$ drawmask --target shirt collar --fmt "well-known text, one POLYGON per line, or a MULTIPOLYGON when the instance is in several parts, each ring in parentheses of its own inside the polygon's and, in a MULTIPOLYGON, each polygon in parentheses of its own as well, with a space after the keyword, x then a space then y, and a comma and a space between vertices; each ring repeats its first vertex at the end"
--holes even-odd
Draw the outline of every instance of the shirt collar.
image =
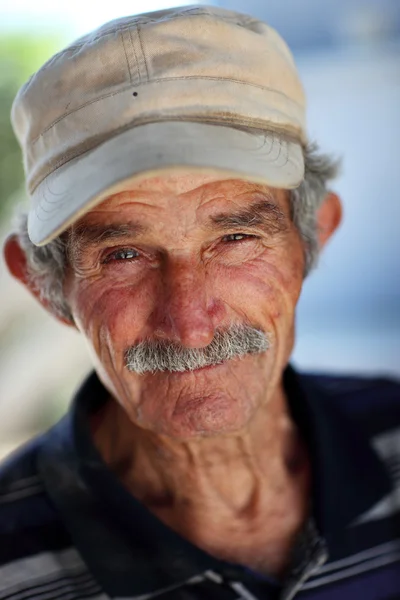
MULTIPOLYGON (((127 492, 102 460, 91 440, 88 415, 97 406, 106 401, 108 394, 96 376, 92 374, 85 382, 77 394, 69 412, 45 437, 39 457, 39 467, 49 494, 59 510, 77 548, 91 571, 107 594, 119 597, 146 594, 181 583, 207 571, 229 570, 231 566, 212 557, 176 534, 163 524, 127 492)), ((312 462, 313 492, 313 512, 317 527, 329 544, 357 517, 388 493, 389 484, 380 462, 368 445, 342 415, 338 413, 330 398, 308 378, 302 378, 289 366, 284 373, 284 383, 293 417, 298 424, 307 442, 312 462)))

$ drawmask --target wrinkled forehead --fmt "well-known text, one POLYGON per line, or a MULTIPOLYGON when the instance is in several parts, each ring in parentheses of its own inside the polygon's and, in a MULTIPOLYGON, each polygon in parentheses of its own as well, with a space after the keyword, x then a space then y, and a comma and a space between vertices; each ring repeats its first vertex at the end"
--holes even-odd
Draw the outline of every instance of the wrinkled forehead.
POLYGON ((221 209, 230 205, 234 207, 241 203, 244 207, 257 197, 264 197, 275 203, 283 209, 287 208, 289 191, 273 188, 247 179, 235 179, 224 177, 217 173, 202 173, 175 169, 170 172, 155 175, 126 183, 124 187, 106 198, 77 222, 78 228, 82 222, 98 218, 104 213, 115 210, 123 211, 135 208, 140 213, 141 209, 165 209, 172 212, 176 211, 177 218, 181 209, 203 210, 207 212, 214 205, 221 209), (182 200, 181 204, 175 200, 182 200))
POLYGON ((195 170, 179 169, 173 169, 168 171, 159 173, 138 179, 130 184, 128 182, 125 191, 131 191, 146 192, 150 191, 180 195, 192 192, 201 191, 206 188, 211 190, 221 188, 231 189, 238 186, 256 184, 240 179, 235 179, 224 177, 219 172, 203 172, 195 170))

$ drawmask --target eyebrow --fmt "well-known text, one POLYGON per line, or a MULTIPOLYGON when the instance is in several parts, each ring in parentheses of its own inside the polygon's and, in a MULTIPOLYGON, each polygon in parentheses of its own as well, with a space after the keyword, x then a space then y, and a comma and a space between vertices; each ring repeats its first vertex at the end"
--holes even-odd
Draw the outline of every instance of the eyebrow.
POLYGON ((209 227, 214 230, 219 229, 228 230, 232 228, 238 228, 242 227, 249 228, 260 228, 270 235, 274 235, 288 230, 287 217, 275 202, 267 199, 258 199, 247 207, 236 212, 222 212, 210 218, 209 227))
MULTIPOLYGON (((288 227, 286 216, 276 203, 268 199, 263 198, 250 203, 246 208, 233 212, 222 212, 210 217, 205 228, 215 231, 228 230, 234 228, 260 228, 270 235, 274 235, 286 231, 288 227)), ((69 241, 69 250, 74 254, 84 248, 89 248, 138 236, 149 232, 150 228, 144 224, 134 221, 117 224, 83 223, 76 225, 73 229, 73 234, 69 241)))
POLYGON ((128 237, 134 237, 147 232, 149 228, 141 223, 130 221, 125 223, 117 224, 80 224, 74 227, 73 232, 73 242, 74 246, 93 246, 107 243, 111 241, 117 241, 120 239, 125 239, 128 237))

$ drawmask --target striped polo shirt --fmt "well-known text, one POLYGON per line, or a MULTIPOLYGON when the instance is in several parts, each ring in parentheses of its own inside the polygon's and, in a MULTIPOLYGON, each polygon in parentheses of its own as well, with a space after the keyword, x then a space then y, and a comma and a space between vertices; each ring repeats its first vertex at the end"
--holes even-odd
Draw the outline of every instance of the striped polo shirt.
POLYGON ((59 423, 9 457, 0 467, 0 600, 106 600, 111 599, 152 600, 262 600, 395 600, 400 598, 400 383, 388 380, 298 374, 289 366, 284 373, 284 383, 291 413, 308 446, 312 471, 312 511, 294 547, 287 576, 281 581, 253 572, 243 566, 221 561, 198 548, 167 527, 126 491, 98 454, 90 436, 89 415, 108 399, 107 393, 94 373, 90 375, 76 395, 69 411, 59 423))

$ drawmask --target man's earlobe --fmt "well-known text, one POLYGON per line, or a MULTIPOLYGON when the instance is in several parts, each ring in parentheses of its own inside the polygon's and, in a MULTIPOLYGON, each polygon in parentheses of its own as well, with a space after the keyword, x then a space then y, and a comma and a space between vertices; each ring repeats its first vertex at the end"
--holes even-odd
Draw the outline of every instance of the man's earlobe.
POLYGON ((320 249, 324 246, 331 236, 340 225, 342 218, 342 205, 340 199, 336 193, 329 192, 326 196, 322 204, 318 210, 317 215, 318 240, 320 249))
POLYGON ((10 274, 22 283, 29 288, 30 284, 28 274, 26 257, 24 252, 20 245, 16 235, 10 235, 6 240, 3 249, 4 258, 10 274))
POLYGON ((43 307, 61 322, 69 326, 75 327, 75 324, 71 321, 55 313, 55 312, 50 305, 49 301, 42 297, 37 287, 29 276, 26 256, 24 251, 20 244, 16 235, 10 235, 6 240, 3 249, 4 259, 9 271, 12 276, 22 283, 43 307))

